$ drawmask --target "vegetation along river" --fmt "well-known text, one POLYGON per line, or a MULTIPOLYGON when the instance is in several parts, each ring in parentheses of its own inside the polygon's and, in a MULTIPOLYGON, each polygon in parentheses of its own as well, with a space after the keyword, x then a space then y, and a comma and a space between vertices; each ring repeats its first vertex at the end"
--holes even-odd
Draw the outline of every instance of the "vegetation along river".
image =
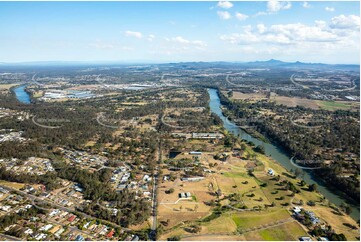
MULTIPOLYGON (((223 122, 223 125, 225 129, 244 140, 249 141, 253 143, 257 146, 259 145, 264 147, 265 154, 271 157, 278 162, 288 170, 297 168, 291 163, 290 158, 281 148, 269 143, 266 143, 248 134, 232 122, 227 119, 223 114, 221 109, 221 105, 218 93, 216 89, 208 89, 210 100, 209 106, 211 111, 220 117, 223 122)), ((306 183, 310 184, 317 183, 317 190, 322 194, 332 203, 338 206, 344 202, 348 202, 342 198, 328 188, 319 180, 314 178, 309 170, 304 170, 304 179, 306 183)), ((350 204, 352 211, 350 215, 353 219, 358 220, 360 217, 360 207, 350 204)))

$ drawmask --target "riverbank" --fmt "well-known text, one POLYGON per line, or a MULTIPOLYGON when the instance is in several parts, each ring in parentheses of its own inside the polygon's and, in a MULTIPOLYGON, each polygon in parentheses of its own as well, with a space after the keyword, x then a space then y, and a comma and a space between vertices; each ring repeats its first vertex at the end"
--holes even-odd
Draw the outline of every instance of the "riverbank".
MULTIPOLYGON (((221 107, 221 103, 219 95, 217 89, 208 89, 208 93, 210 98, 209 107, 210 105, 210 110, 214 113, 223 121, 223 125, 225 129, 232 133, 237 137, 253 143, 257 146, 259 145, 265 147, 265 155, 272 157, 272 159, 281 164, 285 169, 289 171, 296 168, 290 161, 290 158, 286 152, 282 148, 272 144, 273 143, 267 143, 260 140, 247 133, 241 129, 235 124, 227 119, 223 114, 221 107)), ((348 201, 337 194, 333 191, 322 182, 314 177, 309 171, 303 169, 304 173, 303 181, 304 179, 307 184, 317 184, 319 192, 327 199, 332 203, 338 206, 343 203, 348 201)), ((357 221, 360 217, 360 207, 353 204, 350 204, 352 211, 350 215, 353 219, 357 221)))

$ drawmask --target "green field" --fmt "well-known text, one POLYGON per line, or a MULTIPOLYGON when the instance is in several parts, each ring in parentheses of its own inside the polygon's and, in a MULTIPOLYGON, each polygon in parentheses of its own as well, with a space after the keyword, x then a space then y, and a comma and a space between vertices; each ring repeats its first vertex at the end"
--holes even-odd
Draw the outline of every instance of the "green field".
POLYGON ((248 233, 245 234, 246 239, 249 240, 255 240, 276 241, 295 241, 299 240, 299 237, 306 236, 307 236, 307 234, 299 224, 295 221, 287 223, 278 226, 269 228, 267 229, 255 231, 248 233))
POLYGON ((275 211, 250 212, 244 212, 232 215, 232 218, 236 225, 240 228, 251 228, 256 226, 260 226, 265 224, 269 224, 274 222, 277 221, 290 218, 290 214, 288 213, 286 209, 279 209, 275 211))
POLYGON ((321 109, 329 110, 330 111, 341 110, 345 110, 358 109, 358 103, 343 102, 331 101, 318 101, 318 105, 319 105, 321 109))

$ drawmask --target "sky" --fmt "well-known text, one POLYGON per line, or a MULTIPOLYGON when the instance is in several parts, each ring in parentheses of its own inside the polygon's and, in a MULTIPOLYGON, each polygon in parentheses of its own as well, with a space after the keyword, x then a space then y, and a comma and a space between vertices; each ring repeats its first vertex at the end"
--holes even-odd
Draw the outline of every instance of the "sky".
POLYGON ((150 62, 215 61, 250 61, 274 59, 285 61, 295 61, 340 64, 360 64, 360 2, 333 1, 329 2, 299 1, 282 2, 278 1, 236 2, 231 1, 193 2, 186 2, 0 2, 0 62, 59 61, 93 61, 150 62))

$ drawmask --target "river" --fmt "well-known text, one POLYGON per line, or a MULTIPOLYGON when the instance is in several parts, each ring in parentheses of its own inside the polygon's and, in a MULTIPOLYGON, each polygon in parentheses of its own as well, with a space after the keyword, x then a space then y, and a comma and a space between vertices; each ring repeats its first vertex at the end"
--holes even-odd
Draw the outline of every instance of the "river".
MULTIPOLYGON (((208 93, 210 97, 210 101, 209 105, 211 111, 222 119, 224 128, 235 135, 240 137, 242 139, 253 142, 256 146, 258 145, 263 146, 265 150, 265 154, 271 157, 278 162, 284 167, 288 170, 297 168, 290 162, 290 157, 279 147, 275 145, 268 143, 262 141, 248 134, 232 122, 227 119, 222 113, 220 100, 216 89, 208 89, 208 93)), ((324 185, 323 182, 312 177, 312 173, 308 170, 304 170, 304 179, 306 183, 310 184, 317 183, 317 190, 322 194, 332 203, 338 206, 344 202, 348 203, 347 201, 336 194, 324 185)), ((352 207, 352 212, 350 216, 357 221, 360 217, 360 208, 352 204, 349 205, 352 207)))
POLYGON ((25 91, 26 85, 22 85, 20 86, 19 86, 13 89, 15 94, 18 101, 25 104, 30 104, 31 102, 30 95, 25 91))

